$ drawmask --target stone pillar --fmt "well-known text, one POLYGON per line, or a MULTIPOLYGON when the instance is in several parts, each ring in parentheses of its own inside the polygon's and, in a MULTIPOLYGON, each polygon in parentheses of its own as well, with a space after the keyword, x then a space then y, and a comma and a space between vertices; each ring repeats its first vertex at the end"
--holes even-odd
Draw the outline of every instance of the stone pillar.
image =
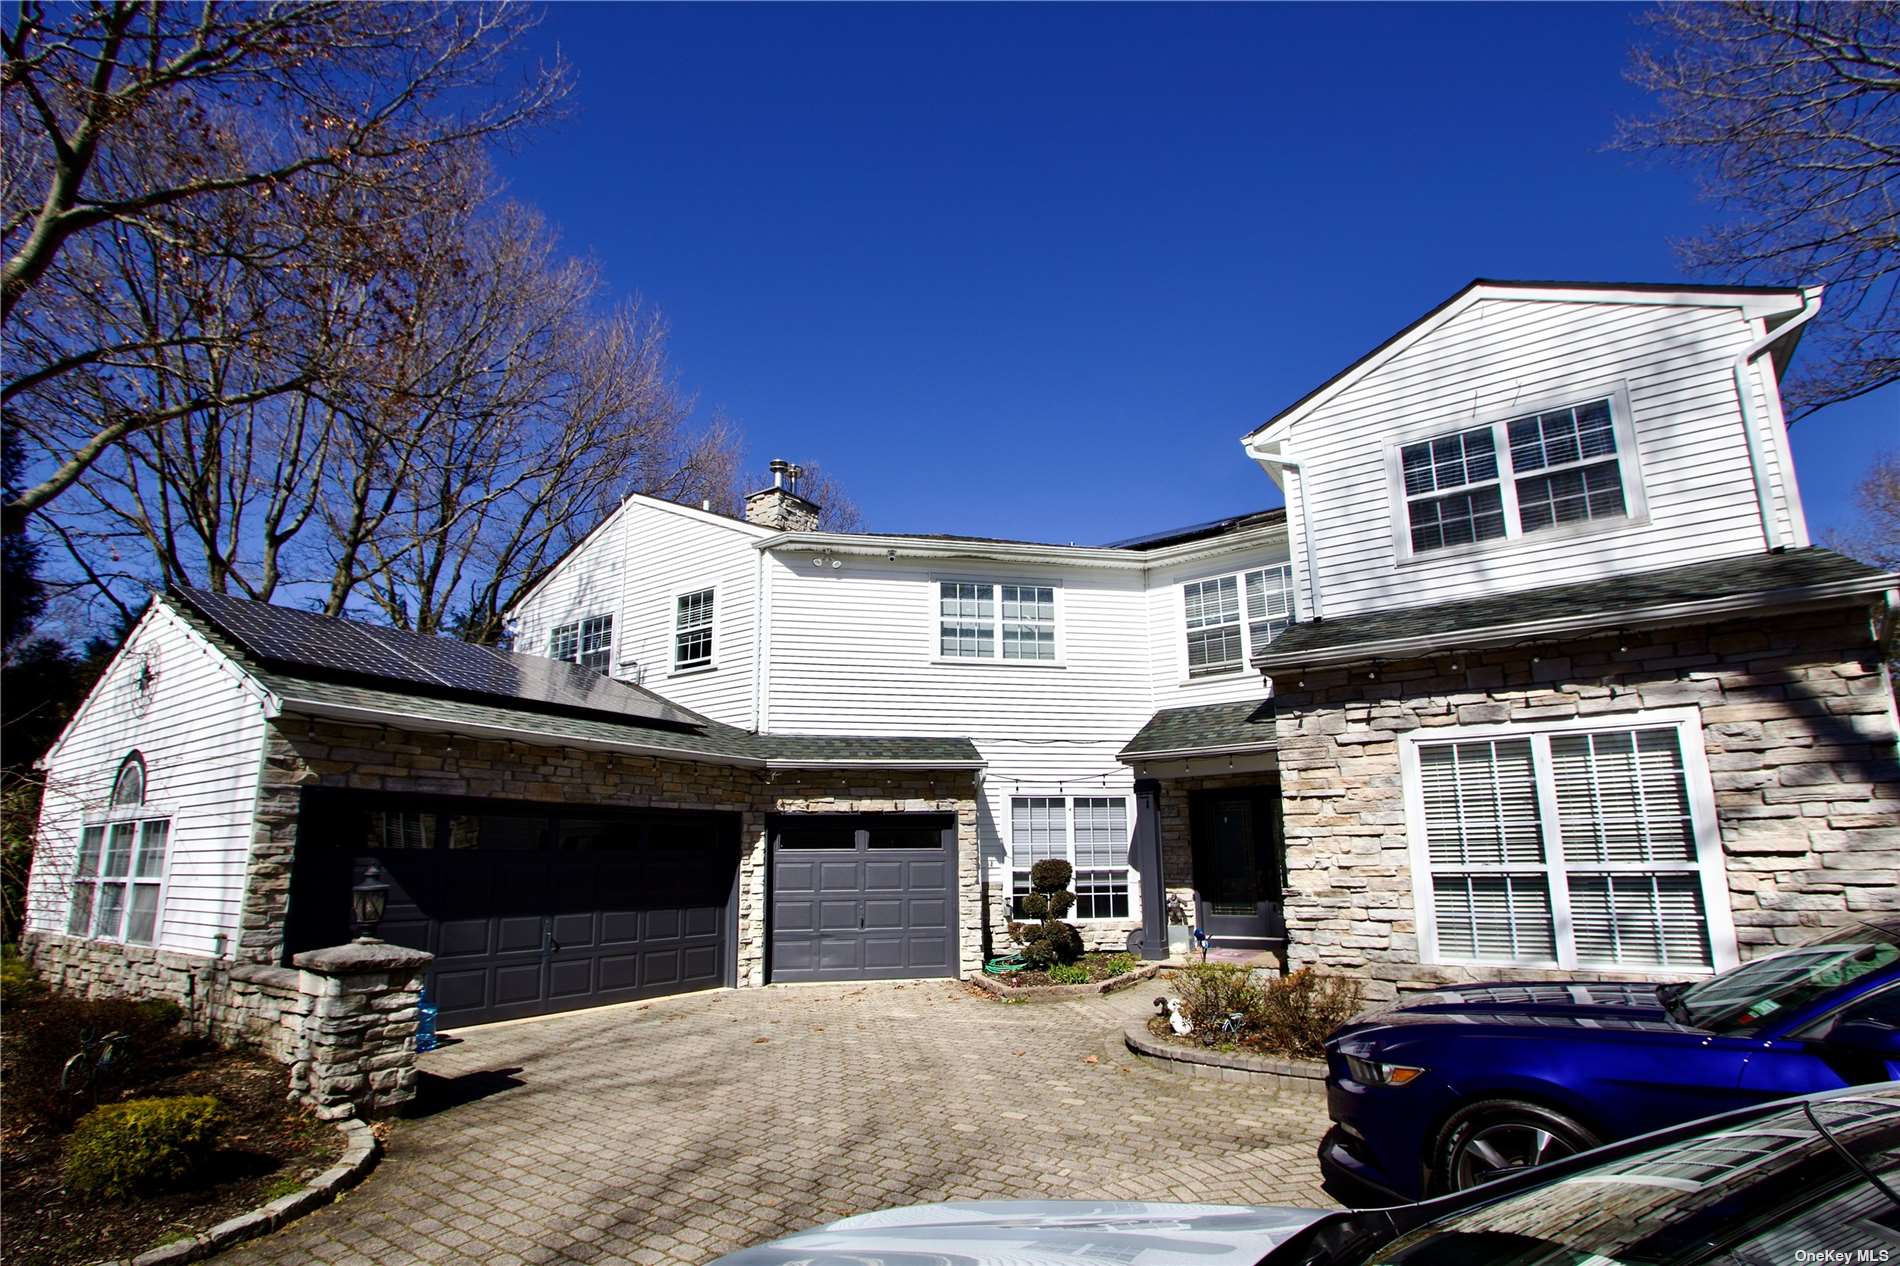
POLYGON ((415 1039, 424 970, 434 957, 429 953, 363 938, 352 943, 298 954, 292 960, 299 973, 299 990, 309 1005, 295 1049, 291 1073, 291 1097, 313 1107, 321 1119, 385 1113, 414 1098, 417 1077, 415 1039))

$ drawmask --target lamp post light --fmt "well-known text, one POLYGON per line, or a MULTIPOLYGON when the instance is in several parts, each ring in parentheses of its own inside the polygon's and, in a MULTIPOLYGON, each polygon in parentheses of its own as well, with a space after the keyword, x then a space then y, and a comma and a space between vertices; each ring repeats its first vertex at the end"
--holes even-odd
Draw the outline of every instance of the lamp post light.
POLYGON ((381 868, 377 862, 371 861, 362 879, 351 889, 352 929, 358 941, 374 941, 376 928, 384 916, 390 886, 383 880, 381 868))

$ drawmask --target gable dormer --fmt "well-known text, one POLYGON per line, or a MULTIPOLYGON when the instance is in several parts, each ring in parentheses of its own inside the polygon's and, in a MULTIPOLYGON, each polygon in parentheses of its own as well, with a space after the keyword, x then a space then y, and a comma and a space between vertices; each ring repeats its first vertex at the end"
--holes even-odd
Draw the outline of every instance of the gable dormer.
POLYGON ((1819 290, 1475 281, 1244 439, 1247 450, 1286 490, 1301 619, 1352 615, 1648 571, 1808 544, 1777 380, 1819 298, 1819 290))

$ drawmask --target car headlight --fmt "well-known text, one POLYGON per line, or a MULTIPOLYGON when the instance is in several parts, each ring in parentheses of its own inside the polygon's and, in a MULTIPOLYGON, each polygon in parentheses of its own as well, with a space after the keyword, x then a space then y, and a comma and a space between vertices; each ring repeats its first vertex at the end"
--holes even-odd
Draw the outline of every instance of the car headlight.
POLYGON ((1403 1086, 1413 1081, 1426 1071, 1423 1067, 1380 1062, 1352 1055, 1344 1057, 1351 1078, 1361 1084, 1381 1086, 1403 1086))

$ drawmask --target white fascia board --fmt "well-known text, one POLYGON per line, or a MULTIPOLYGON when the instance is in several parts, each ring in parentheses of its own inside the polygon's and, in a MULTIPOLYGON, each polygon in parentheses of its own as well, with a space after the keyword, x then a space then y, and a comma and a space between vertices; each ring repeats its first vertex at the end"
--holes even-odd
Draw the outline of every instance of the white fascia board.
POLYGON ((1206 756, 1221 756, 1257 753, 1264 754, 1277 754, 1277 740, 1266 740, 1248 743, 1175 749, 1158 749, 1119 753, 1116 758, 1120 763, 1132 765, 1158 761, 1182 760, 1206 756))
POLYGON ((527 743, 531 745, 621 752, 666 759, 762 768, 767 762, 760 758, 709 752, 696 749, 582 738, 521 727, 460 720, 451 721, 379 708, 289 697, 280 701, 280 712, 368 724, 393 726, 420 732, 459 734, 527 743))
POLYGON ((753 542, 756 549, 828 553, 851 556, 962 559, 1004 562, 1033 562, 1123 570, 1143 570, 1252 548, 1286 536, 1284 520, 1227 535, 1215 536, 1151 550, 1016 543, 945 540, 922 537, 887 537, 817 532, 781 532, 753 542))
POLYGON ((1846 598, 1883 593, 1892 587, 1900 576, 1884 575, 1824 585, 1740 594, 1693 602, 1583 613, 1545 620, 1453 630, 1418 636, 1356 643, 1303 654, 1258 656, 1252 665, 1264 673, 1325 668, 1381 660, 1407 659, 1435 653, 1494 647, 1573 634, 1608 634, 1618 630, 1678 624, 1731 613, 1786 610, 1823 605, 1846 598))

